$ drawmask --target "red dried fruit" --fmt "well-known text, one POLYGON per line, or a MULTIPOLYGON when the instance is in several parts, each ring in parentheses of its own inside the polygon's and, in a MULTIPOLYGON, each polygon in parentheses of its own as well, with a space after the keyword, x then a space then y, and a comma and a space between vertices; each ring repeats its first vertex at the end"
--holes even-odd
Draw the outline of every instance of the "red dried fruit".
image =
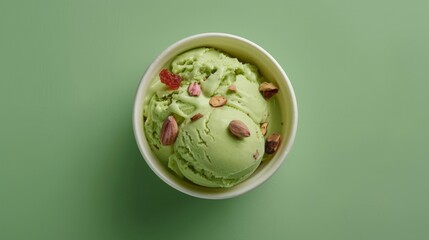
POLYGON ((171 72, 167 69, 162 69, 160 73, 159 74, 161 82, 167 85, 170 89, 175 90, 177 90, 179 87, 182 80, 180 76, 171 72))

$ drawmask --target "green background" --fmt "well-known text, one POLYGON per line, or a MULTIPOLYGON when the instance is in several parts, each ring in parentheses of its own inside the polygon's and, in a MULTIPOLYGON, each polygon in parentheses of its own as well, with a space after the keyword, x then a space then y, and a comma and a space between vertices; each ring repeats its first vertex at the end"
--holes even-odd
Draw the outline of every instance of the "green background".
POLYGON ((428 136, 429 1, 333 1, 140 1, 2 1, 0 8, 0 239, 331 239, 429 239, 429 158, 428 136), (290 155, 275 175, 260 187, 238 198, 216 201, 196 199, 176 191, 157 178, 141 157, 133 136, 131 120, 134 95, 141 76, 154 58, 170 44, 192 34, 215 31, 236 34, 255 42, 270 52, 285 69, 295 89, 299 107, 299 126, 295 143, 290 155))

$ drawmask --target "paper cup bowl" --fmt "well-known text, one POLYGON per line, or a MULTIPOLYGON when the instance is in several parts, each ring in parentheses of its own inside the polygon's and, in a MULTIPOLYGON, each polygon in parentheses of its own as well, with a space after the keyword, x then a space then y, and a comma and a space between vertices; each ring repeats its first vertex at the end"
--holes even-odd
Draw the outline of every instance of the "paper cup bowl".
POLYGON ((204 33, 191 36, 178 41, 170 46, 161 53, 148 68, 144 74, 137 89, 133 113, 133 125, 136 142, 143 157, 154 173, 170 186, 188 195, 200 198, 209 199, 225 199, 235 197, 245 193, 255 188, 264 182, 275 173, 287 156, 293 144, 296 132, 298 116, 296 98, 291 84, 287 76, 281 67, 271 55, 258 45, 248 40, 238 36, 222 33, 204 33), (282 139, 281 144, 271 160, 263 162, 253 174, 248 179, 233 187, 229 188, 211 188, 199 186, 177 176, 159 161, 152 151, 145 137, 143 119, 143 107, 148 99, 147 92, 152 81, 155 76, 178 55, 184 52, 199 47, 212 47, 227 53, 243 62, 254 64, 268 81, 275 83, 280 89, 276 97, 279 103, 283 125, 282 139))

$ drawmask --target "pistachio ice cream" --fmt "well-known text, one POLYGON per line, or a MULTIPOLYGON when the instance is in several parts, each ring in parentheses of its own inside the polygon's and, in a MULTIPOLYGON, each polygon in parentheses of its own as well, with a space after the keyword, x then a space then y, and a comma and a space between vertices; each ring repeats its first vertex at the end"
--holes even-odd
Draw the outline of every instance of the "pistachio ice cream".
POLYGON ((145 134, 152 150, 161 162, 179 176, 199 185, 207 187, 231 187, 248 178, 264 160, 268 159, 267 154, 275 153, 280 141, 279 136, 272 133, 279 131, 281 127, 281 121, 278 117, 277 101, 273 96, 278 90, 276 86, 262 77, 255 66, 240 61, 218 50, 211 48, 199 48, 185 52, 178 56, 155 77, 149 90, 143 112, 145 134))

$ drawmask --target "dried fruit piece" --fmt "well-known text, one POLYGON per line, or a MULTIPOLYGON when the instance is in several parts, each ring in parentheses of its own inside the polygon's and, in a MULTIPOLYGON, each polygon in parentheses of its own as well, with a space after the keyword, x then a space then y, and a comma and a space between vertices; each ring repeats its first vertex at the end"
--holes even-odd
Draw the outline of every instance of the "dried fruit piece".
POLYGON ((200 113, 199 113, 195 114, 195 115, 191 117, 191 121, 195 121, 203 117, 204 116, 200 113))
POLYGON ((169 88, 173 90, 177 90, 179 87, 182 80, 180 76, 171 72, 167 69, 162 69, 160 73, 159 74, 160 79, 162 83, 166 84, 169 88))
POLYGON ((172 145, 175 141, 178 134, 178 126, 174 116, 171 115, 167 117, 167 118, 164 122, 161 129, 160 138, 161 144, 166 145, 172 145))
POLYGON ((250 132, 246 125, 241 121, 239 120, 232 120, 229 125, 229 129, 231 133, 237 137, 241 138, 248 137, 250 136, 250 132))
POLYGON ((229 86, 228 89, 229 91, 233 92, 237 92, 237 89, 235 84, 233 84, 229 86))
POLYGON ((260 126, 262 135, 265 136, 267 131, 268 123, 269 122, 264 122, 263 124, 262 122, 260 126))
POLYGON ((199 84, 195 82, 192 82, 189 87, 188 90, 189 94, 192 96, 199 96, 201 93, 201 88, 199 84))
POLYGON ((260 84, 259 90, 262 94, 265 99, 268 99, 275 95, 278 91, 278 88, 272 83, 264 82, 260 84))
POLYGON ((226 104, 227 103, 227 99, 225 97, 221 96, 214 96, 210 98, 209 104, 213 107, 220 107, 226 104))
POLYGON ((272 133, 266 140, 265 145, 265 152, 268 154, 272 154, 276 152, 280 144, 281 139, 280 134, 276 133, 272 133))
POLYGON ((255 153, 253 156, 254 159, 257 160, 259 156, 259 152, 257 149, 255 153))

